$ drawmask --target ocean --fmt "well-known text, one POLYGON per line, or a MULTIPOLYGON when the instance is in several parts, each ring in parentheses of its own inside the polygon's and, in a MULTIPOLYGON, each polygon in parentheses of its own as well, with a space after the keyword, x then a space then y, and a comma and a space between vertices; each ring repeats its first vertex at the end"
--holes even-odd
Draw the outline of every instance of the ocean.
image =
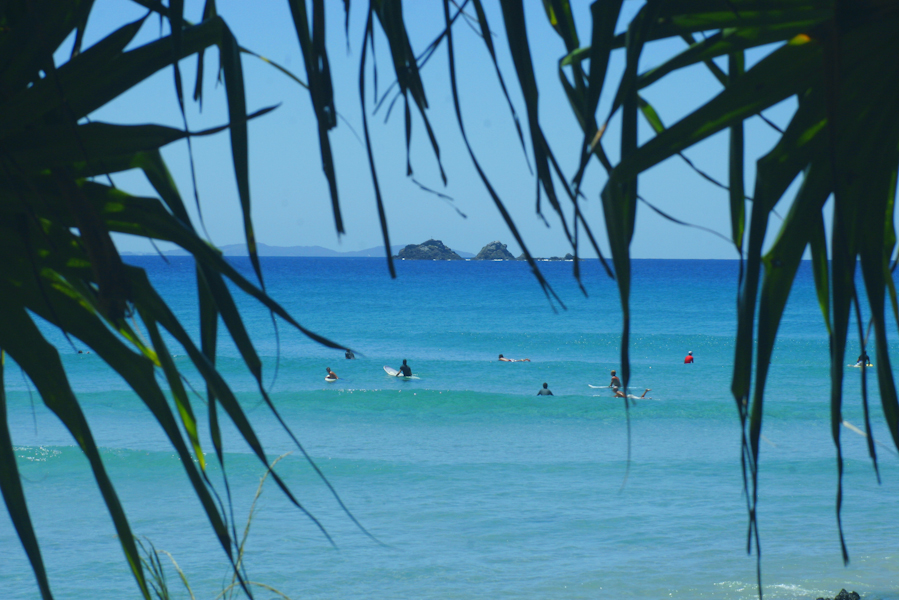
MULTIPOLYGON (((308 599, 357 598, 407 599, 758 598, 755 555, 747 555, 748 520, 740 461, 740 425, 730 388, 739 264, 735 261, 637 260, 633 265, 630 393, 650 396, 630 408, 630 449, 625 407, 605 386, 619 363, 621 313, 616 286, 596 260, 581 263, 586 296, 573 279, 571 262, 539 263, 565 307, 548 300, 524 262, 397 262, 398 279, 389 279, 383 258, 262 258, 267 291, 304 326, 356 351, 356 361, 315 343, 281 321, 275 331, 269 314, 245 295, 236 297, 264 366, 264 382, 277 409, 365 532, 355 525, 271 414, 234 346, 220 333, 219 365, 258 433, 278 473, 334 543, 268 479, 253 507, 243 561, 256 598, 308 599), (388 378, 382 366, 397 368, 405 358, 418 379, 388 378), (340 376, 334 384, 323 381, 328 366, 340 376), (536 396, 545 381, 554 396, 536 396), (498 362, 498 354, 531 362, 498 362), (696 364, 683 364, 689 350, 696 364)), ((842 520, 851 562, 842 564, 836 518, 836 455, 830 432, 828 342, 808 264, 802 265, 772 359, 763 430, 758 518, 764 598, 812 599, 854 589, 866 600, 899 598, 899 461, 894 450, 878 445, 880 484, 861 435, 842 428, 845 469, 842 520)), ((138 397, 87 347, 45 325, 46 334, 59 350, 136 536, 158 550, 172 598, 191 598, 174 567, 176 561, 197 600, 212 600, 232 583, 229 566, 172 448, 138 397)), ((84 456, 14 363, 7 361, 8 419, 26 493, 55 597, 76 600, 140 597, 84 456)), ((197 394, 194 399, 210 476, 235 528, 242 536, 265 467, 227 422, 224 429, 227 490, 210 441, 201 384, 182 348, 171 348, 197 394)), ((198 337, 194 268, 190 258, 128 257, 130 263, 143 267, 191 334, 198 337)), ((0 589, 5 599, 39 599, 34 576, 6 511, 0 511, 0 589)), ((844 419, 863 428, 859 370, 846 369, 844 419)), ((868 377, 876 439, 889 446, 873 372, 868 377)), ((860 350, 853 335, 845 362, 852 363, 860 350)), ((252 274, 247 259, 232 258, 241 273, 252 274)), ((899 351, 894 338, 890 345, 894 365, 899 351)))

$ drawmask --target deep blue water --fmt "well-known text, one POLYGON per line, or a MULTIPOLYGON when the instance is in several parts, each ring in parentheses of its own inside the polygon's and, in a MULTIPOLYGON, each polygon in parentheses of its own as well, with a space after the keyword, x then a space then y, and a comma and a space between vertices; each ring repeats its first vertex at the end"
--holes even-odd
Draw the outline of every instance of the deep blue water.
MULTIPOLYGON (((619 369, 621 317, 617 288, 595 260, 582 264, 585 297, 571 276, 571 263, 540 263, 566 308, 548 301, 525 264, 514 262, 398 262, 398 279, 390 280, 382 259, 263 258, 267 291, 304 326, 357 351, 357 361, 315 343, 281 321, 276 337, 269 314, 241 293, 237 300, 264 365, 264 384, 278 410, 362 525, 383 545, 374 542, 353 525, 268 411, 234 344, 222 340, 218 364, 256 428, 270 459, 291 451, 276 467, 295 495, 333 537, 336 548, 269 479, 259 500, 246 546, 245 566, 251 580, 275 587, 292 598, 659 598, 665 596, 736 599, 757 597, 755 558, 746 555, 747 515, 740 464, 740 429, 730 388, 738 267, 734 261, 634 261, 630 391, 653 390, 630 410, 630 463, 624 406, 609 391, 587 387, 608 384, 610 369, 619 369), (405 357, 420 380, 404 381, 387 377, 381 366, 397 367, 405 357), (325 366, 339 373, 338 383, 325 383, 325 366), (535 396, 544 381, 556 395, 535 396), (497 354, 532 362, 500 363, 497 354), (682 364, 688 349, 697 357, 693 366, 682 364)), ((807 264, 800 271, 772 360, 761 459, 759 518, 765 598, 786 599, 832 596, 843 586, 868 598, 899 599, 899 463, 894 453, 878 445, 882 483, 878 484, 862 437, 843 427, 845 464, 843 524, 852 562, 842 565, 835 515, 836 467, 829 417, 828 341, 807 264)), ((139 399, 90 350, 46 327, 47 337, 57 345, 136 534, 174 556, 198 598, 212 599, 229 583, 228 566, 170 445, 139 399)), ((138 597, 85 458, 12 363, 7 369, 9 420, 31 510, 56 597, 71 599, 138 597)), ((190 260, 141 257, 131 261, 145 268, 188 331, 197 336, 195 278, 190 260)), ((237 530, 242 533, 264 467, 226 423, 225 461, 237 530)), ((39 598, 33 576, 6 512, 0 518, 0 585, 6 598, 39 598)), ((862 427, 858 369, 847 369, 845 420, 862 427)), ((203 401, 194 397, 212 482, 225 493, 208 436, 203 401)), ((873 374, 869 374, 876 438, 888 444, 873 374)), ((174 598, 188 598, 167 555, 162 556, 174 598)), ((182 348, 171 348, 197 390, 203 389, 182 348)), ((247 260, 232 259, 242 274, 253 276, 247 260)), ((860 346, 852 338, 846 362, 853 362, 860 346)), ((256 597, 273 597, 260 587, 256 597)))

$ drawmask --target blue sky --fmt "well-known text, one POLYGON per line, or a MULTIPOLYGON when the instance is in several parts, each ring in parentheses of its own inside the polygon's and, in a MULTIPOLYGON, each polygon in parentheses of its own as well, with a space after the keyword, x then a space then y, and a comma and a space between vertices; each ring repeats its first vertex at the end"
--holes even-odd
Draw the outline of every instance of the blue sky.
MULTIPOLYGON (((244 54, 243 63, 249 111, 277 104, 278 109, 250 123, 250 173, 254 223, 258 241, 275 246, 320 246, 347 251, 379 246, 382 241, 364 144, 358 86, 358 69, 366 3, 352 3, 349 36, 345 36, 343 1, 327 0, 328 43, 338 111, 344 119, 332 133, 346 235, 338 237, 321 163, 316 128, 308 92, 264 62, 244 54)), ((423 71, 430 107, 428 113, 438 138, 449 183, 444 189, 423 125, 413 107, 412 161, 416 180, 453 198, 451 202, 421 190, 405 173, 406 158, 402 104, 398 103, 385 124, 385 109, 373 115, 373 80, 370 66, 367 75, 367 107, 392 244, 418 243, 433 237, 456 249, 475 253, 486 243, 500 239, 517 255, 520 250, 476 174, 458 131, 448 79, 447 54, 444 44, 423 71)), ((570 251, 558 218, 543 202, 547 225, 535 212, 536 182, 529 170, 530 143, 525 157, 483 41, 462 21, 455 28, 456 58, 464 120, 476 155, 518 225, 531 252, 538 256, 560 255, 570 251)), ((557 65, 565 50, 561 40, 548 25, 541 1, 525 1, 531 48, 539 86, 543 130, 569 178, 575 173, 582 135, 559 84, 557 65)), ((243 242, 243 230, 227 132, 192 141, 200 204, 209 239, 218 246, 243 242)), ((676 218, 729 234, 727 193, 698 176, 679 158, 673 158, 645 173, 640 180, 640 194, 676 218)), ((241 45, 278 62, 305 80, 302 57, 286 1, 252 3, 220 0, 216 4, 241 45)), ((670 223, 641 205, 631 254, 637 258, 737 258, 732 245, 710 234, 670 223)), ((181 127, 171 69, 166 69, 95 113, 92 120, 120 123, 158 123, 181 127)), ((644 90, 667 126, 694 110, 721 90, 704 65, 686 69, 644 90)), ((203 108, 189 100, 186 115, 192 131, 227 123, 225 91, 215 80, 219 52, 214 48, 206 53, 203 108)), ((422 51, 443 27, 442 2, 404 2, 405 17, 416 53, 422 51)), ((98 0, 87 29, 86 43, 93 43, 119 26, 146 13, 142 7, 119 0, 98 0)), ((524 121, 524 106, 509 54, 498 3, 485 1, 501 66, 517 112, 524 121)), ((607 179, 599 163, 593 161, 582 189, 586 197, 581 208, 607 254, 599 192, 607 179)), ((721 181, 727 178, 727 133, 722 133, 685 152, 698 166, 721 181)), ((747 190, 752 190, 754 161, 770 149, 778 138, 773 130, 756 118, 747 121, 747 190)), ((186 142, 177 142, 162 151, 182 194, 196 216, 186 142)), ((687 47, 683 42, 659 42, 645 48, 641 72, 687 47)), ((598 115, 605 119, 623 63, 623 51, 614 53, 598 115)), ((378 92, 382 93, 394 79, 386 43, 377 36, 378 92)), ((147 195, 154 193, 140 173, 116 174, 115 185, 133 193, 147 195)), ((582 45, 589 44, 589 2, 573 2, 582 45)), ((168 28, 154 17, 147 21, 134 45, 153 40, 168 28)), ((795 105, 792 99, 764 112, 783 127, 795 105)), ((122 251, 153 252, 145 240, 121 236, 116 240, 122 251)), ((618 120, 614 118, 603 141, 613 163, 617 155, 618 120)), ((196 58, 181 61, 185 89, 193 90, 196 58)), ((204 3, 187 1, 185 18, 199 20, 204 3)), ((643 3, 626 0, 619 30, 643 3)), ((653 134, 647 125, 640 129, 641 144, 653 134)), ((749 65, 760 59, 764 50, 748 55, 749 65)), ((595 256, 585 245, 583 256, 595 256)), ((775 218, 770 238, 780 224, 775 218)))

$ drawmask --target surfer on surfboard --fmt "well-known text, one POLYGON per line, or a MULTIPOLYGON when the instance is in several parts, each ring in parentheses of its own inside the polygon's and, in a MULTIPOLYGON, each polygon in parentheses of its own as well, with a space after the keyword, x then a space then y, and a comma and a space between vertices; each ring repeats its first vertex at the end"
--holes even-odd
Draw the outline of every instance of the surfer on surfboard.
POLYGON ((407 364, 407 360, 403 359, 402 366, 398 370, 397 374, 394 376, 399 377, 401 376, 406 377, 412 377, 412 373, 411 369, 407 364))
POLYGON ((532 361, 528 358, 522 359, 512 359, 506 358, 502 355, 504 354, 499 354, 499 356, 498 360, 502 362, 530 362, 532 361))
POLYGON ((329 368, 331 367, 326 367, 327 374, 326 379, 326 381, 336 381, 338 378, 336 374, 329 368))
POLYGON ((620 380, 616 374, 616 370, 611 370, 611 381, 609 387, 613 389, 613 390, 617 395, 618 390, 621 386, 620 380))

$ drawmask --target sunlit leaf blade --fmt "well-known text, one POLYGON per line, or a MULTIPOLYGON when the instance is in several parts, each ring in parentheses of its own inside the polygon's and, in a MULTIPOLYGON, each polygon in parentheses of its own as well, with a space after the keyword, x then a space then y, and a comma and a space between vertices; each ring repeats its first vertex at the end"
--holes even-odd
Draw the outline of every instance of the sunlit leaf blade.
MULTIPOLYGON (((685 0, 681 1, 659 2, 658 24, 653 28, 648 41, 720 29, 766 27, 801 25, 805 28, 811 28, 826 21, 833 16, 834 0, 816 0, 812 2, 777 2, 752 0, 745 2, 729 2, 725 4, 715 0, 706 1, 685 0)), ((620 34, 615 38, 614 47, 620 48, 626 46, 625 34, 620 34)))
POLYGON ((175 402, 182 425, 194 450, 194 455, 201 469, 205 470, 206 463, 203 451, 199 441, 197 422, 188 396, 180 376, 169 351, 159 332, 155 322, 151 320, 144 320, 147 330, 168 382, 175 402))
POLYGON ((745 50, 772 43, 785 42, 802 33, 807 32, 814 22, 803 21, 778 24, 768 27, 743 27, 724 30, 693 44, 686 50, 662 64, 641 74, 638 85, 642 88, 649 86, 667 75, 685 67, 701 62, 714 65, 711 59, 722 56, 731 55, 745 50))
POLYGON ((576 27, 572 16, 570 4, 567 0, 543 0, 544 7, 551 24, 558 34, 564 41, 568 52, 572 51, 580 46, 577 33, 576 27))

